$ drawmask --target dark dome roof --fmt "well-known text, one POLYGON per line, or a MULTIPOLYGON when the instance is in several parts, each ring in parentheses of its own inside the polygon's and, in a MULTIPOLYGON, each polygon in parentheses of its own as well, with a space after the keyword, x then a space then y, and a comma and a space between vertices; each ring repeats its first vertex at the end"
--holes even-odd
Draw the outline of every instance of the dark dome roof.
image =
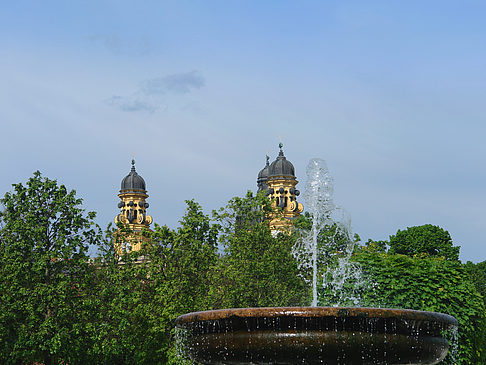
POLYGON ((143 178, 139 175, 138 174, 135 169, 135 162, 136 161, 132 160, 132 167, 130 173, 122 180, 121 185, 121 189, 122 191, 133 190, 137 191, 142 190, 145 192, 146 188, 145 182, 143 178))
POLYGON ((281 176, 290 176, 295 177, 295 171, 294 167, 291 162, 286 159, 282 150, 283 144, 279 144, 280 150, 279 154, 277 158, 269 167, 269 173, 268 177, 281 176))
POLYGON ((266 183, 268 179, 269 173, 269 158, 270 157, 266 156, 266 165, 258 174, 257 182, 258 190, 258 191, 267 189, 267 185, 266 183))

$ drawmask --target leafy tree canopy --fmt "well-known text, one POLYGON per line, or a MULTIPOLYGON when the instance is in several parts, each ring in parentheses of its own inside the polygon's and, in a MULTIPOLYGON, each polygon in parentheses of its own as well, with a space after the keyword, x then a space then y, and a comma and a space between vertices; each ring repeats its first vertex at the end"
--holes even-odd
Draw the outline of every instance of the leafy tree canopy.
POLYGON ((411 256, 425 254, 432 257, 443 257, 448 260, 459 261, 459 246, 454 246, 449 232, 437 226, 426 224, 426 225, 410 227, 402 231, 399 229, 395 235, 390 236, 389 243, 391 253, 401 254, 411 256))
POLYGON ((309 302, 309 289, 304 280, 300 277, 297 263, 292 254, 292 248, 295 243, 295 237, 287 233, 272 232, 266 220, 271 213, 273 217, 279 213, 278 209, 272 210, 269 199, 263 194, 254 195, 249 191, 245 198, 233 198, 226 207, 214 213, 215 219, 222 225, 222 232, 220 236, 220 246, 224 249, 224 254, 219 262, 218 271, 212 291, 216 305, 221 308, 228 307, 251 307, 303 305, 309 302))
POLYGON ((467 271, 461 263, 457 261, 447 260, 442 257, 411 257, 404 255, 376 252, 372 246, 370 251, 367 247, 355 254, 354 260, 360 263, 364 274, 372 284, 370 290, 363 292, 363 306, 373 306, 395 308, 403 308, 446 313, 455 317, 459 323, 459 336, 458 351, 455 362, 450 355, 444 360, 444 364, 483 364, 486 358, 485 338, 486 334, 486 314, 483 299, 469 279, 467 271))
POLYGON ((469 261, 465 265, 466 271, 468 272, 470 280, 474 283, 475 287, 482 296, 484 300, 485 306, 486 308, 486 261, 475 264, 469 261))
POLYGON ((8 192, 0 201, 4 208, 0 214, 0 362, 9 363, 42 361, 46 365, 60 359, 73 362, 80 347, 84 329, 78 316, 81 311, 81 299, 89 266, 87 254, 88 245, 97 243, 97 232, 93 227, 94 212, 86 213, 81 206, 82 200, 77 198, 74 190, 68 191, 64 185, 60 185, 54 180, 42 177, 40 172, 35 172, 25 185, 20 183, 13 185, 13 192, 8 192))
POLYGON ((179 315, 190 312, 212 309, 208 294, 210 290, 213 269, 218 259, 217 248, 218 225, 212 224, 210 218, 204 214, 200 205, 192 200, 188 200, 186 212, 177 229, 171 229, 166 226, 155 225, 154 231, 149 233, 149 238, 140 252, 125 253, 122 257, 118 257, 112 240, 122 240, 130 231, 123 232, 123 228, 108 233, 111 238, 101 251, 103 255, 98 269, 91 300, 92 324, 92 363, 119 364, 160 364, 179 363, 179 359, 175 356, 174 321, 179 315))

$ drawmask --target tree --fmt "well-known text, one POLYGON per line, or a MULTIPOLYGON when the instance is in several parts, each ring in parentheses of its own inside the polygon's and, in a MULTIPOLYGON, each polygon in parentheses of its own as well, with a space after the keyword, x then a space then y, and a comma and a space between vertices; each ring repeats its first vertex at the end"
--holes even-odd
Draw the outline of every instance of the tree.
POLYGON ((482 295, 486 308, 486 261, 475 264, 469 261, 465 265, 465 267, 470 279, 474 284, 477 290, 482 295))
POLYGON ((149 260, 147 264, 148 276, 146 291, 150 293, 152 300, 146 308, 146 314, 150 327, 146 335, 150 339, 146 341, 152 344, 153 352, 152 358, 148 358, 148 363, 171 363, 179 361, 175 355, 175 344, 174 321, 178 316, 190 312, 214 309, 209 293, 213 284, 213 273, 218 262, 217 242, 219 231, 219 225, 212 223, 210 217, 203 213, 201 206, 193 200, 187 200, 186 212, 177 229, 173 230, 165 226, 156 226, 152 236, 152 243, 145 246, 145 253, 149 260))
POLYGON ((365 247, 354 255, 354 260, 360 263, 364 274, 372 284, 373 289, 363 293, 362 306, 373 306, 393 308, 403 308, 446 313, 455 317, 459 323, 458 350, 455 363, 450 355, 444 360, 444 364, 484 364, 486 359, 486 348, 484 348, 484 339, 486 335, 486 315, 483 300, 468 277, 467 271, 459 261, 447 260, 443 257, 412 257, 404 255, 378 252, 371 245, 371 249, 365 247))
POLYGON ((91 302, 88 312, 92 313, 90 337, 91 360, 85 363, 124 364, 157 364, 178 363, 175 353, 174 321, 178 316, 189 312, 212 309, 208 295, 211 286, 212 272, 218 260, 217 247, 218 225, 212 224, 209 217, 203 213, 201 206, 193 200, 188 200, 186 213, 177 229, 156 225, 154 232, 145 232, 149 239, 145 240, 141 251, 126 253, 119 257, 114 240, 124 241, 126 235, 131 235, 130 231, 121 226, 116 230, 108 230, 107 238, 100 249, 102 256, 97 263, 96 278, 92 289, 91 302))
POLYGON ((77 198, 74 190, 68 191, 64 185, 58 185, 56 181, 45 178, 37 170, 25 185, 21 183, 13 185, 14 191, 6 193, 0 201, 4 208, 0 215, 0 363, 32 363, 38 361, 48 365, 58 360, 76 363, 76 353, 81 351, 85 330, 80 320, 80 316, 89 268, 87 253, 88 246, 96 243, 98 238, 93 221, 96 214, 92 212, 86 213, 82 207, 82 199, 77 198))
POLYGON ((102 255, 95 259, 90 267, 92 271, 81 315, 83 324, 86 329, 85 346, 78 355, 75 363, 129 364, 144 363, 145 359, 150 357, 153 348, 147 349, 146 343, 148 338, 149 326, 145 311, 152 298, 146 289, 147 269, 138 252, 129 253, 124 251, 120 257, 117 248, 120 242, 126 242, 127 236, 133 233, 128 226, 121 225, 115 228, 108 226, 104 236, 99 243, 98 252, 102 255))
POLYGON ((292 254, 292 248, 295 243, 295 237, 287 233, 272 233, 266 219, 270 214, 273 218, 278 212, 273 210, 267 197, 262 194, 255 196, 249 191, 245 198, 234 197, 226 207, 214 213, 214 217, 222 225, 222 233, 220 237, 220 245, 225 250, 220 262, 217 281, 212 289, 212 295, 217 307, 250 307, 303 305, 309 301, 309 289, 306 283, 299 275, 298 265, 292 254))
POLYGON ((426 224, 426 225, 410 227, 402 231, 399 229, 395 235, 390 236, 389 244, 391 253, 401 254, 411 256, 425 254, 432 257, 443 257, 448 260, 459 261, 459 246, 454 246, 449 232, 437 226, 426 224))

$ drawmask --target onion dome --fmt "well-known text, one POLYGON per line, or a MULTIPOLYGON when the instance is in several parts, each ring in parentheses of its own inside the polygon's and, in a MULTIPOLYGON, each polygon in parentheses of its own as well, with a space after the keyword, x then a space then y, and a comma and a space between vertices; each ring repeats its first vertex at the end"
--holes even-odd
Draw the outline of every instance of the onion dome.
POLYGON ((128 192, 133 192, 146 193, 146 187, 144 179, 136 172, 135 167, 135 160, 132 160, 132 165, 130 173, 122 180, 121 185, 121 193, 128 192))
POLYGON ((266 190, 268 188, 266 183, 268 179, 269 171, 269 157, 267 154, 266 159, 266 166, 259 172, 257 180, 258 191, 266 190))
POLYGON ((288 177, 295 177, 295 170, 293 164, 285 158, 282 148, 284 144, 280 143, 279 146, 280 150, 279 154, 277 158, 269 167, 269 173, 268 177, 275 177, 279 176, 288 177))

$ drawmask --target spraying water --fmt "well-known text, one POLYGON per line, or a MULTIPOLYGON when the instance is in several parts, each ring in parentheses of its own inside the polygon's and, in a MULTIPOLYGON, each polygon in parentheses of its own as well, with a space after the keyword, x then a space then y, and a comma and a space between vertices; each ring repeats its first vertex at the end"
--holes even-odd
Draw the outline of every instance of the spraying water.
POLYGON ((324 160, 316 158, 310 161, 307 168, 307 183, 305 187, 304 198, 305 206, 312 224, 309 230, 304 232, 301 238, 294 248, 293 252, 298 261, 301 272, 306 273, 311 272, 312 290, 312 306, 317 306, 323 297, 328 305, 359 305, 359 293, 364 285, 359 265, 349 261, 356 244, 351 236, 350 221, 343 210, 336 206, 333 200, 334 187, 332 178, 324 160))

